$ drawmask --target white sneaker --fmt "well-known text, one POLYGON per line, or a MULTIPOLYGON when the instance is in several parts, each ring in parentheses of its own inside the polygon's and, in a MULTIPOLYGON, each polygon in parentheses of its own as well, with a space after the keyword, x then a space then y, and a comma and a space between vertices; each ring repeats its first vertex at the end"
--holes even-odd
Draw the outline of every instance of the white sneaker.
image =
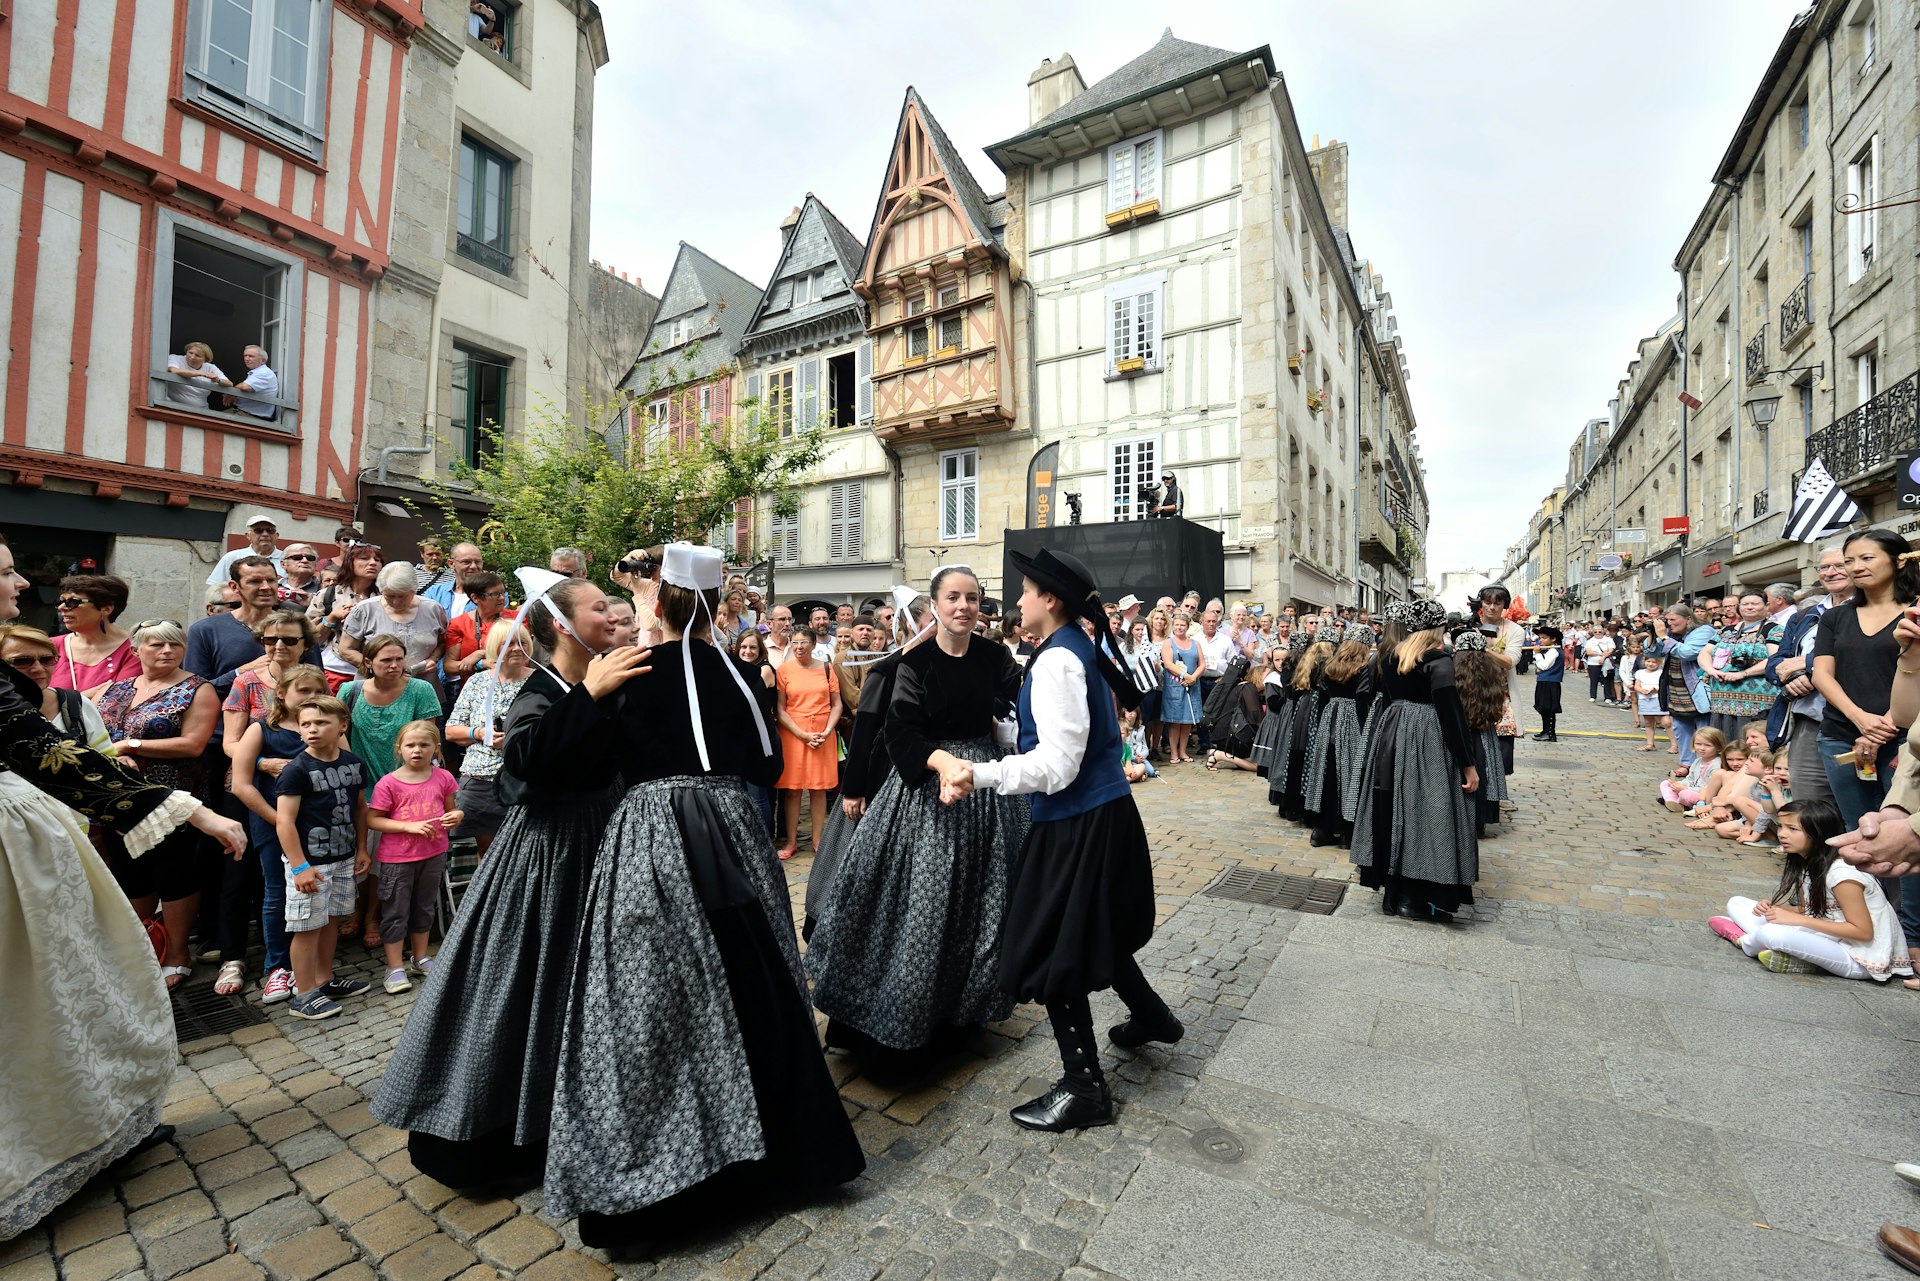
POLYGON ((384 983, 384 990, 390 994, 398 994, 411 990, 412 985, 404 968, 394 968, 387 973, 384 983))
POLYGON ((1920 1164, 1909 1162, 1902 1162, 1894 1165, 1893 1169, 1896 1176, 1913 1186, 1920 1187, 1920 1164))

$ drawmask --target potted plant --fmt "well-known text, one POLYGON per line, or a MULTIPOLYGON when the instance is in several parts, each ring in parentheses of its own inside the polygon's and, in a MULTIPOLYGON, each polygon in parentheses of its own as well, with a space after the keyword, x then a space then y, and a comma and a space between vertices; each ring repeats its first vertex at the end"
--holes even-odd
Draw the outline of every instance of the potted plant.
POLYGON ((1307 407, 1309 412, 1317 416, 1322 412, 1325 407, 1326 394, 1324 388, 1317 388, 1307 392, 1307 407))
POLYGON ((1287 358, 1287 366, 1290 373, 1298 378, 1302 373, 1305 349, 1303 348, 1298 351, 1289 354, 1287 358))

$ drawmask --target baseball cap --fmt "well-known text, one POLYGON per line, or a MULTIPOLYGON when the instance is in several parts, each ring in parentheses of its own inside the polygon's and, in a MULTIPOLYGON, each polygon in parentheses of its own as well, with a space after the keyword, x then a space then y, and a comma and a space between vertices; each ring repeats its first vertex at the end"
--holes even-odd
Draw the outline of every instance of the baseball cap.
POLYGON ((1129 593, 1121 598, 1117 603, 1117 607, 1123 611, 1140 606, 1143 602, 1136 596, 1129 593))
POLYGON ((261 513, 255 513, 246 519, 244 527, 249 529, 257 525, 264 524, 273 526, 277 529, 277 519, 269 515, 261 513))

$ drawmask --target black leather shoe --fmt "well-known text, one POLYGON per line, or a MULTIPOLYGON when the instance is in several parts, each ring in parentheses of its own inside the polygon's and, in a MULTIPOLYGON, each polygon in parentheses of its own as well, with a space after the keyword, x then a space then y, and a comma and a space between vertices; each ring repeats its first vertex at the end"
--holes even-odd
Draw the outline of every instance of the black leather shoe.
POLYGON ((1012 1110, 1010 1115, 1016 1123, 1027 1129, 1057 1133, 1075 1129, 1108 1125, 1113 1122, 1114 1112, 1110 1094, 1103 1088, 1097 1096, 1083 1096, 1057 1083, 1047 1093, 1012 1110))
POLYGON ((1530 736, 1531 740, 1536 741, 1549 741, 1552 737, 1543 731, 1530 736))
POLYGON ((1184 1025, 1177 1018, 1170 1016, 1167 1024, 1161 1025, 1146 1024, 1134 1017, 1110 1029, 1109 1038, 1111 1043, 1121 1048, 1136 1049, 1150 1042, 1176 1043, 1184 1036, 1184 1025))

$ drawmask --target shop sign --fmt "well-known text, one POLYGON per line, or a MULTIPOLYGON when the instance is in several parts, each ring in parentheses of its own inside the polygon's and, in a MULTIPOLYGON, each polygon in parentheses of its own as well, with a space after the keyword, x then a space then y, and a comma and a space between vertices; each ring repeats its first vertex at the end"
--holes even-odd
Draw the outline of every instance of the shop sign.
POLYGON ((1720 575, 1724 569, 1721 560, 1714 560, 1704 565, 1701 571, 1702 578, 1710 578, 1720 575))
POLYGON ((1675 517, 1662 517, 1661 529, 1662 535, 1685 535, 1690 532, 1691 520, 1685 515, 1675 517))
POLYGON ((1634 529, 1615 529, 1614 534, 1614 543, 1619 544, 1643 544, 1648 541, 1646 529, 1642 528, 1634 529))

